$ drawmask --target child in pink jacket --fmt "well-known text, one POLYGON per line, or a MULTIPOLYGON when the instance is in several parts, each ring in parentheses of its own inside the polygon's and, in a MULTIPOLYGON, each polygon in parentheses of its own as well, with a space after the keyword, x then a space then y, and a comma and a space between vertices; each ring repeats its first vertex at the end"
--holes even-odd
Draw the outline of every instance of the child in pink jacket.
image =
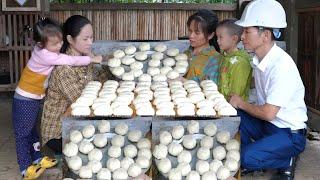
POLYGON ((40 151, 39 137, 36 129, 37 119, 40 108, 40 101, 45 95, 45 93, 49 76, 55 65, 60 65, 83 66, 90 64, 91 62, 100 63, 102 59, 101 55, 92 57, 86 56, 70 56, 59 53, 62 46, 62 31, 60 25, 55 21, 49 18, 45 18, 36 23, 33 30, 34 34, 34 40, 36 44, 29 60, 21 75, 19 83, 15 91, 12 110, 13 118, 13 122, 16 141, 16 147, 17 159, 22 175, 25 179, 35 179, 41 175, 46 168, 51 168, 57 164, 57 160, 46 156, 44 158, 40 151))

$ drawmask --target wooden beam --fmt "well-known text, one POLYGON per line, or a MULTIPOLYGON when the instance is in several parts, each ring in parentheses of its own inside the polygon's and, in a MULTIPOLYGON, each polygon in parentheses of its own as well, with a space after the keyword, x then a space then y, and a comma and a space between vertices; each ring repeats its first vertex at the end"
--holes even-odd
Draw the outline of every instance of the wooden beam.
POLYGON ((222 11, 235 11, 237 8, 237 4, 230 4, 216 3, 212 4, 204 3, 199 4, 191 3, 98 3, 78 4, 68 3, 60 4, 56 4, 54 3, 50 5, 50 11, 55 11, 70 10, 74 11, 83 10, 140 10, 191 10, 206 9, 222 11))

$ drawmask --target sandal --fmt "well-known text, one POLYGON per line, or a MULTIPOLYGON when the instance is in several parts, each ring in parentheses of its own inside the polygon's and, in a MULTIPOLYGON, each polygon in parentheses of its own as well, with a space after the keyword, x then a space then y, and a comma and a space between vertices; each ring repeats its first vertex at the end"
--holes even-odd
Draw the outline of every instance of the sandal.
POLYGON ((47 156, 44 156, 39 163, 40 166, 44 168, 50 168, 56 165, 58 162, 56 159, 51 158, 47 156))
POLYGON ((37 165, 33 164, 34 165, 30 165, 26 170, 23 180, 32 180, 36 179, 44 172, 45 168, 41 167, 38 163, 37 165))

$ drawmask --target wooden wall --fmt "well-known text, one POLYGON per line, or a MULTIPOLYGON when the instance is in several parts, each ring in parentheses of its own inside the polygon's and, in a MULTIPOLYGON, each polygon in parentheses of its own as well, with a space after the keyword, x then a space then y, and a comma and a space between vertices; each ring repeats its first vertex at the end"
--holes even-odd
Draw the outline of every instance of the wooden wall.
POLYGON ((14 89, 20 77, 22 71, 27 61, 30 57, 32 48, 30 38, 32 39, 32 32, 23 33, 23 28, 27 25, 33 24, 38 21, 39 16, 35 13, 7 13, 5 14, 0 14, 0 37, 1 41, 0 44, 0 48, 1 68, 5 68, 5 72, 9 73, 10 78, 9 83, 5 84, 0 84, 0 91, 5 91, 14 89))
MULTIPOLYGON (((94 30, 94 34, 95 40, 173 40, 187 35, 187 30, 186 23, 189 16, 193 14, 196 10, 125 10, 91 10, 87 11, 50 11, 50 17, 57 19, 62 22, 72 15, 77 14, 83 15, 87 17, 91 20, 94 30)), ((215 11, 220 19, 235 17, 235 11, 215 11)))
POLYGON ((298 15, 299 19, 298 28, 299 26, 298 43, 298 60, 297 64, 301 75, 301 77, 305 86, 305 100, 307 105, 311 108, 316 109, 320 115, 320 50, 319 52, 320 46, 320 8, 318 11, 302 12, 298 15))

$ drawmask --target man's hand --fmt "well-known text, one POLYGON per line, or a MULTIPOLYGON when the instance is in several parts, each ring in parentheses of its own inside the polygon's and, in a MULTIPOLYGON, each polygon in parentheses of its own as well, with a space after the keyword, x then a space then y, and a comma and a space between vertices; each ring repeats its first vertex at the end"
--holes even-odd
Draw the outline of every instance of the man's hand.
POLYGON ((235 94, 231 94, 230 99, 229 97, 229 102, 234 108, 239 109, 241 105, 243 102, 243 100, 239 95, 235 94))

